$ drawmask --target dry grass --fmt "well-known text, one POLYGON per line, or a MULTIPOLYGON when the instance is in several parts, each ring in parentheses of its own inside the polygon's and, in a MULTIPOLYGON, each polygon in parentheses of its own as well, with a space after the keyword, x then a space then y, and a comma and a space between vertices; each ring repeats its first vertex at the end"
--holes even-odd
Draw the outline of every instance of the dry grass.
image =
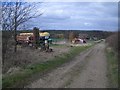
POLYGON ((106 51, 106 55, 108 60, 108 73, 109 83, 110 87, 118 88, 118 78, 120 78, 118 75, 119 71, 118 73, 118 60, 120 59, 118 59, 120 48, 120 46, 118 45, 120 41, 120 40, 119 38, 118 40, 119 36, 117 32, 116 33, 110 36, 106 39, 106 43, 108 44, 106 51))
MULTIPOLYGON (((116 52, 120 51, 120 46, 118 45, 120 41, 120 39, 117 39, 120 37, 117 32, 116 33, 110 36, 106 39, 106 44, 107 42, 109 46, 113 48, 116 52)), ((120 34, 120 33, 119 32, 119 34, 120 34)))
POLYGON ((51 47, 53 50, 53 52, 47 53, 49 52, 41 51, 39 50, 41 49, 35 49, 28 47, 24 47, 18 46, 18 49, 16 53, 13 52, 13 48, 9 49, 9 51, 7 51, 6 56, 4 62, 3 68, 3 72, 4 74, 11 68, 23 68, 27 66, 25 65, 29 65, 31 64, 44 62, 49 60, 57 56, 67 52, 69 51, 70 47, 64 46, 60 45, 62 46, 51 46, 51 47))
POLYGON ((52 59, 43 63, 40 63, 34 64, 30 66, 28 66, 21 71, 13 74, 11 75, 7 75, 3 77, 3 87, 10 87, 16 84, 17 83, 23 82, 23 80, 25 84, 26 79, 30 78, 31 76, 37 73, 41 73, 52 69, 56 68, 56 67, 61 65, 64 64, 64 63, 69 61, 81 52, 91 47, 92 46, 84 46, 82 47, 72 47, 72 49, 70 50, 71 51, 64 54, 61 55, 63 56, 59 56, 55 57, 52 59))

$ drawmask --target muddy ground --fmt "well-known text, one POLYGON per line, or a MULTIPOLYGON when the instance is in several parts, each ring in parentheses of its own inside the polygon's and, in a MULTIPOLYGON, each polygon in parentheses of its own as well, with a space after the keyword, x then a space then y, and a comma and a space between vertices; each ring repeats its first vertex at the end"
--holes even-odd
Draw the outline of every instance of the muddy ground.
POLYGON ((99 44, 98 44, 93 47, 92 48, 85 51, 81 53, 70 62, 65 64, 58 68, 54 70, 49 73, 42 76, 37 80, 32 82, 30 85, 24 86, 26 88, 108 88, 107 68, 107 64, 104 49, 105 49, 105 45, 104 42, 99 44))

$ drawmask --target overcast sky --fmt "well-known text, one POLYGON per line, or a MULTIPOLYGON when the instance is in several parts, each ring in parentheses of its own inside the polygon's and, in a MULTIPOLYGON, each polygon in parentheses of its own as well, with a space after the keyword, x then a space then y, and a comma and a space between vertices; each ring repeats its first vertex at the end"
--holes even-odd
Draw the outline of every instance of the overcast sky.
POLYGON ((63 30, 101 30, 114 31, 118 30, 118 3, 116 2, 95 2, 97 3, 91 2, 45 2, 41 4, 40 3, 39 8, 38 6, 39 12, 44 12, 43 15, 37 18, 30 21, 29 22, 29 26, 31 26, 31 28, 36 27, 34 26, 38 27, 43 30, 46 29, 63 30))

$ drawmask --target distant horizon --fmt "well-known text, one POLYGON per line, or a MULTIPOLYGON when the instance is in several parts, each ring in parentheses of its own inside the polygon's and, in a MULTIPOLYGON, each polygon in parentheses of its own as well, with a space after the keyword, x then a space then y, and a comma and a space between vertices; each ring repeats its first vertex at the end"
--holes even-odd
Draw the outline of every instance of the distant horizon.
MULTIPOLYGON (((71 29, 67 30, 62 30, 64 29, 60 30, 52 29, 48 29, 40 30, 39 28, 39 31, 97 31, 110 32, 118 32, 118 30, 96 30, 98 29, 94 30, 81 30, 83 29, 79 30, 69 30, 71 29)), ((29 32, 30 31, 32 31, 34 29, 28 29, 29 32)), ((17 30, 20 31, 28 31, 27 30, 17 30)))

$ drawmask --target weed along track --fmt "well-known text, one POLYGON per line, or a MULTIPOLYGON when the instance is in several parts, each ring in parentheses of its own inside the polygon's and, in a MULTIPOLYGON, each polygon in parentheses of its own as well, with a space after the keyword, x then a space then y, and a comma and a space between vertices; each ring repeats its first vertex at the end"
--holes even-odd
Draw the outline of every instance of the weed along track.
POLYGON ((104 54, 104 50, 105 46, 104 43, 99 43, 93 47, 87 50, 86 50, 78 55, 69 62, 64 64, 56 69, 55 69, 49 73, 46 74, 42 77, 41 77, 37 80, 26 86, 23 87, 26 88, 107 88, 108 84, 107 77, 107 72, 106 68, 107 66, 106 62, 106 58, 104 54))
POLYGON ((118 4, 120 3, 114 2, 90 2, 92 3, 86 2, 70 2, 63 2, 58 0, 54 3, 55 2, 45 2, 44 0, 41 2, 30 2, 22 0, 4 0, 4 2, 1 1, 1 22, 0 33, 1 39, 0 43, 1 55, 1 72, 0 77, 2 80, 0 83, 3 89, 10 88, 21 88, 25 89, 30 88, 87 88, 118 88, 119 84, 118 83, 118 77, 119 79, 118 72, 119 72, 118 67, 118 59, 120 55, 118 54, 120 50, 118 44, 120 40, 119 37, 119 32, 117 29, 118 23, 117 19, 118 9, 118 4), (105 15, 108 18, 104 18, 105 15))
POLYGON ((91 45, 89 46, 71 47, 70 51, 68 52, 66 52, 60 55, 53 58, 49 58, 51 59, 43 62, 37 63, 36 63, 32 65, 27 66, 23 69, 17 72, 18 73, 14 73, 10 75, 8 75, 3 77, 3 88, 6 87, 21 87, 25 86, 28 82, 30 82, 28 83, 33 82, 36 77, 36 76, 39 77, 44 73, 49 72, 52 70, 53 70, 59 66, 63 65, 64 67, 64 63, 69 63, 70 60, 70 63, 72 59, 81 52, 91 47, 91 45), (32 81, 31 81, 31 77, 33 78, 32 81), (38 74, 38 76, 37 75, 38 74))
POLYGON ((2 79, 0 83, 2 89, 11 88, 20 88, 24 89, 31 88, 76 88, 118 88, 118 80, 119 76, 118 63, 120 48, 118 44, 120 40, 119 37, 119 31, 117 31, 118 22, 117 21, 118 3, 108 2, 92 2, 94 3, 89 2, 85 3, 81 2, 60 2, 56 0, 56 2, 45 2, 44 0, 41 2, 30 2, 22 0, 16 0, 8 2, 9 0, 2 2, 1 0, 1 25, 0 30, 1 42, 0 40, 1 48, 1 71, 0 78, 2 79), (104 18, 105 15, 108 18, 104 18))

